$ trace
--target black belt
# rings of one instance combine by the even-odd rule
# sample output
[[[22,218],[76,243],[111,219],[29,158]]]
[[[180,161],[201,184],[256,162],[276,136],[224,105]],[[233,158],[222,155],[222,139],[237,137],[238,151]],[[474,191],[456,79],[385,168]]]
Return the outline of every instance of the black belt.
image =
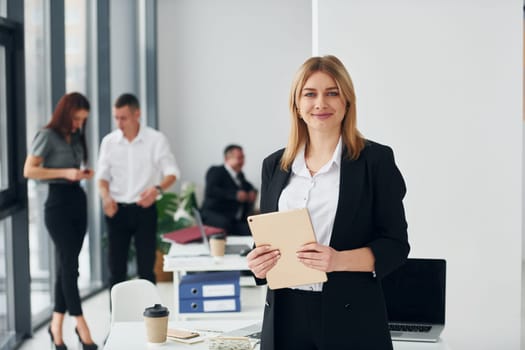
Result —
[[[118,206],[124,208],[139,207],[136,203],[125,203],[117,202]]]

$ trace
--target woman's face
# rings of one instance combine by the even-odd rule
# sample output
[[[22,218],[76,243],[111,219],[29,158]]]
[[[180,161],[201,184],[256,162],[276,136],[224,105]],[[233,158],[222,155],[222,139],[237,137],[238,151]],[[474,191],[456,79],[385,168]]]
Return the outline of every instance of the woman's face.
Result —
[[[80,129],[84,124],[84,122],[87,118],[89,114],[88,110],[81,109],[74,112],[72,119],[72,128],[71,132],[73,133]]]
[[[341,95],[334,79],[329,75],[323,72],[319,71],[312,74],[307,80],[302,90],[298,105],[299,111],[301,117],[307,125],[309,131],[330,132],[336,132],[340,133],[342,121],[344,117],[346,108],[346,104]]]

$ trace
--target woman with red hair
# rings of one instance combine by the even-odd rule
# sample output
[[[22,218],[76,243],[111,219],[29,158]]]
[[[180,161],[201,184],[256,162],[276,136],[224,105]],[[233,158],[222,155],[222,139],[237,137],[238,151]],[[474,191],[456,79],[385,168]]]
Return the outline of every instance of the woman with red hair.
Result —
[[[55,304],[50,326],[48,330],[55,349],[66,350],[67,348],[63,341],[62,328],[66,311],[76,319],[76,332],[84,350],[95,350],[99,347],[94,343],[82,311],[78,283],[78,259],[82,246],[87,227],[87,204],[86,195],[80,184],[81,180],[93,178],[94,171],[87,168],[88,155],[85,138],[85,128],[90,108],[89,100],[81,94],[74,92],[65,95],[59,100],[50,122],[36,134],[29,154],[26,159],[24,167],[24,177],[31,179],[35,179],[48,184],[49,189],[44,211],[45,223],[55,247],[57,264],[54,297]]]

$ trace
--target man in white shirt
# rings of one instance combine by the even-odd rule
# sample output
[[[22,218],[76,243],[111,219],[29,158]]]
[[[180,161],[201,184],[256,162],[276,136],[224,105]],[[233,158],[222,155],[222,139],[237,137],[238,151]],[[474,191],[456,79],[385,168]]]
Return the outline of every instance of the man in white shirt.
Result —
[[[153,270],[155,260],[157,215],[155,202],[158,197],[180,177],[180,172],[167,139],[161,132],[140,124],[140,104],[133,94],[123,94],[116,101],[114,107],[114,116],[118,129],[105,136],[100,147],[97,173],[98,185],[108,228],[110,283],[111,288],[114,284],[127,280],[127,265],[129,246],[133,236],[136,253],[138,277],[156,282]]]

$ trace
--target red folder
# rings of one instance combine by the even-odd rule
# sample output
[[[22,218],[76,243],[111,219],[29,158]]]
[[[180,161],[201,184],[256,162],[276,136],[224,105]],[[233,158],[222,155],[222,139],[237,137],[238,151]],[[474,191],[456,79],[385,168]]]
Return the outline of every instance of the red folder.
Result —
[[[164,234],[163,238],[180,244],[184,244],[196,241],[202,241],[202,236],[199,228],[196,224],[195,226],[193,226],[177,230]],[[208,237],[215,234],[224,233],[224,230],[221,228],[210,226],[204,225],[205,232]]]

